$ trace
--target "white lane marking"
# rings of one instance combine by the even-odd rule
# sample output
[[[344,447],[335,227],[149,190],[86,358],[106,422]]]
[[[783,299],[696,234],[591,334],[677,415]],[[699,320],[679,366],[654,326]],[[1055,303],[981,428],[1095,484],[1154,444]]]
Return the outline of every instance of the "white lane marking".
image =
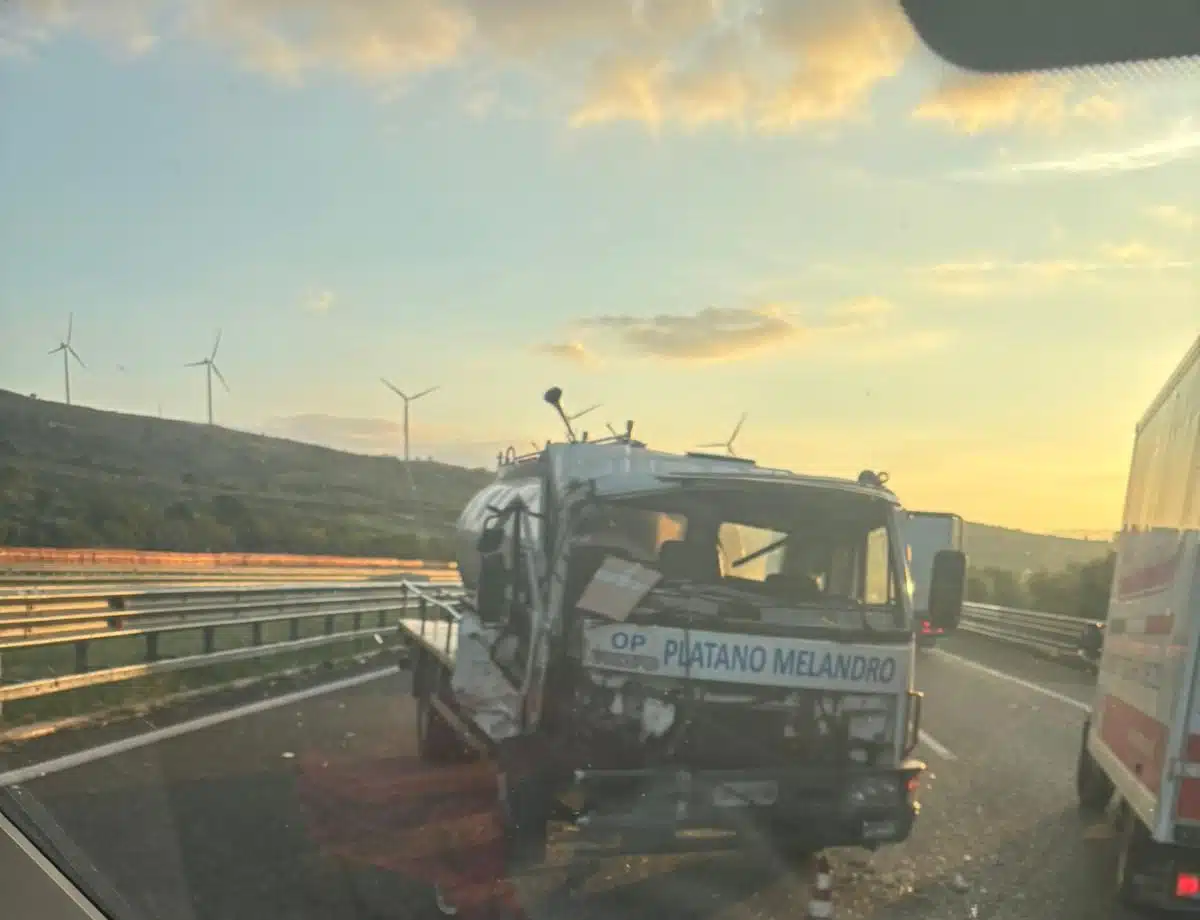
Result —
[[[397,673],[400,668],[393,666],[275,697],[168,726],[0,774],[0,788],[35,779],[196,731],[329,693],[351,688]]]
[[[1090,705],[1075,698],[978,663],[969,659],[952,654],[940,649],[933,649],[933,654],[1014,684],[1064,703],[1084,712],[1090,711]]]
[[[920,742],[942,758],[949,761],[957,760],[957,756],[949,749],[932,737],[924,729],[920,729],[918,734]]]

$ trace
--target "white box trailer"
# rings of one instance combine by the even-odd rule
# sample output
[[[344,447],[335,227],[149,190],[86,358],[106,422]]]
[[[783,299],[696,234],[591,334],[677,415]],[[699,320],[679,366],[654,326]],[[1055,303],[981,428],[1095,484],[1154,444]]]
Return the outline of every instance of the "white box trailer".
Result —
[[[1200,343],[1198,339],[1137,426],[1107,620],[1094,697],[1079,756],[1077,782],[1081,805],[1090,809],[1112,808],[1119,822],[1121,847],[1117,873],[1118,894],[1125,902],[1172,908],[1200,907],[1200,645]]]
[[[945,630],[934,625],[929,615],[929,589],[935,556],[942,550],[963,551],[963,522],[960,516],[951,513],[908,511],[905,520],[906,558],[912,583],[912,597],[918,648],[929,648],[934,646],[938,637],[944,634]]]

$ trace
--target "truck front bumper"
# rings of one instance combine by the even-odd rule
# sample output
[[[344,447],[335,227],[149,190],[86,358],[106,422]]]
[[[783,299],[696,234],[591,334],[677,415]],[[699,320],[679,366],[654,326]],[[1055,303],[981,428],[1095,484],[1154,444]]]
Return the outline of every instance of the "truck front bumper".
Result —
[[[620,833],[624,846],[654,851],[730,847],[730,834],[740,839],[734,847],[757,842],[815,851],[830,846],[879,846],[901,842],[909,836],[920,808],[916,798],[917,778],[926,765],[914,759],[890,768],[689,771],[664,769],[576,771],[563,799],[571,804],[574,829],[586,835]],[[708,831],[726,832],[716,836],[697,834]]]

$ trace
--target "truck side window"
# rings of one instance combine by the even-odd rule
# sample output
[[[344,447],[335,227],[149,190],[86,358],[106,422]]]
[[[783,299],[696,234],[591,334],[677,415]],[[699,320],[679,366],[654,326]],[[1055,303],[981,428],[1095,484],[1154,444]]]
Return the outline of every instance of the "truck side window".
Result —
[[[886,527],[881,526],[868,533],[866,540],[863,577],[864,581],[863,602],[872,605],[887,605],[893,600],[889,534]]]

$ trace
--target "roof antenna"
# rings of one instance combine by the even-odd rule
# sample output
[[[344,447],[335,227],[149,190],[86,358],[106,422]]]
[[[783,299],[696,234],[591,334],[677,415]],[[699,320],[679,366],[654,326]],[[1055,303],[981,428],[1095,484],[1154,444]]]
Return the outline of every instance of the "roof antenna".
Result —
[[[728,455],[735,457],[739,456],[734,449],[734,443],[747,417],[747,413],[743,412],[727,441],[699,445],[700,447],[705,448],[725,447]]]
[[[559,387],[552,387],[544,393],[544,400],[555,409],[566,429],[568,440],[571,444],[577,441],[575,433],[571,425],[571,419],[562,408],[562,389]]]

